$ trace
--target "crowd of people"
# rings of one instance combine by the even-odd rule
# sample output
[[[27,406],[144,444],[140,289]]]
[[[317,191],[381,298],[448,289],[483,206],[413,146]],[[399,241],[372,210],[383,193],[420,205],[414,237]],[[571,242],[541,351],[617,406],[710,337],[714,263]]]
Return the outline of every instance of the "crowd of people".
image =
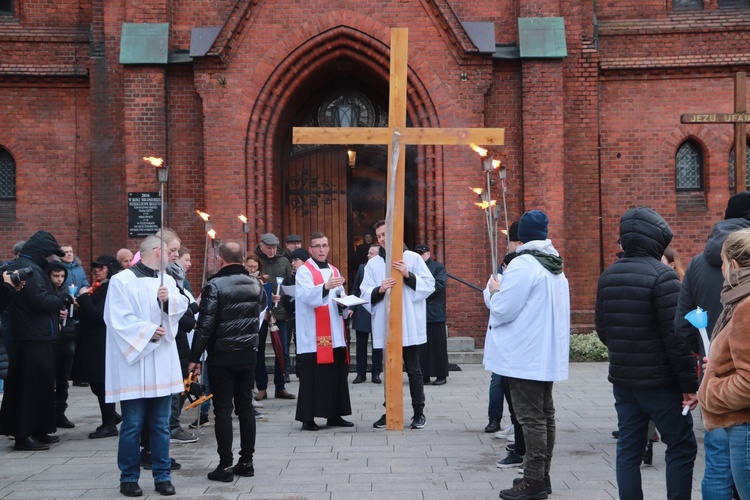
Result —
[[[365,247],[350,292],[361,301],[350,308],[345,277],[328,258],[331,246],[325,233],[311,233],[305,250],[300,235],[287,235],[285,250],[274,233],[263,234],[255,251],[245,256],[241,245],[230,241],[218,247],[218,269],[195,295],[187,278],[191,255],[175,232],[166,228],[144,239],[135,254],[126,248],[91,261],[91,283],[69,244],[60,245],[51,233],[39,231],[18,245],[0,284],[3,344],[9,362],[0,357],[0,374],[6,381],[0,414],[0,433],[13,437],[15,450],[41,451],[60,440],[56,429],[76,427],[66,414],[69,380],[88,386],[100,404],[101,424],[87,436],[92,439],[119,437],[117,458],[122,496],[141,496],[140,469],[150,469],[159,495],[175,495],[170,472],[182,466],[170,456],[170,443],[192,443],[199,439],[181,426],[180,415],[186,400],[185,379],[197,378],[209,396],[191,429],[209,425],[212,403],[219,464],[207,478],[222,482],[253,476],[257,418],[269,391],[264,345],[270,336],[274,352],[274,397],[297,400],[295,417],[303,431],[320,431],[318,419],[325,419],[325,427],[354,427],[349,390],[349,330],[356,330],[356,385],[367,381],[367,342],[372,341],[371,382],[381,384],[388,317],[385,305],[390,289],[402,282],[402,354],[412,405],[411,430],[427,426],[424,384],[444,385],[448,378],[444,265],[433,260],[429,246],[420,244],[387,267],[387,225],[380,220]],[[716,224],[703,251],[685,269],[671,244],[672,230],[659,214],[645,206],[630,209],[620,218],[620,254],[599,278],[595,312],[596,332],[609,351],[609,372],[618,420],[616,474],[620,499],[642,498],[640,465],[647,462],[655,438],[665,442],[667,498],[690,498],[697,445],[690,411],[701,405],[705,426],[706,471],[702,483],[704,499],[749,498],[750,379],[748,370],[750,271],[750,192],[731,197],[724,219]],[[543,211],[530,210],[509,228],[509,252],[487,282],[483,297],[489,314],[483,362],[490,375],[487,431],[509,440],[508,454],[496,467],[520,467],[524,475],[500,492],[500,499],[546,499],[552,492],[551,473],[556,431],[553,383],[567,379],[570,330],[570,297],[563,261],[549,237],[549,219]],[[712,341],[708,350],[685,315],[699,306],[707,310]],[[233,455],[232,411],[239,421],[239,457]],[[300,378],[297,396],[287,391],[291,371]],[[506,400],[512,425],[500,426]],[[378,430],[389,425],[385,414],[372,425]],[[289,350],[295,344],[294,368]]]
[[[262,235],[255,251],[245,256],[239,243],[224,243],[218,250],[218,270],[195,296],[187,278],[191,254],[174,231],[166,228],[144,239],[136,253],[124,248],[91,261],[91,282],[71,245],[60,245],[52,234],[41,230],[17,245],[0,287],[4,356],[0,360],[0,379],[7,380],[0,410],[0,432],[14,439],[15,450],[40,451],[61,440],[56,429],[76,427],[66,414],[69,382],[89,387],[99,403],[102,423],[87,436],[92,439],[117,437],[121,495],[143,496],[139,483],[141,469],[151,469],[156,491],[162,495],[175,495],[170,472],[182,466],[169,455],[170,443],[193,443],[199,439],[180,424],[180,415],[186,400],[185,379],[199,376],[208,398],[191,429],[209,425],[209,407],[213,404],[219,464],[207,477],[215,481],[232,481],[235,475],[254,476],[253,459],[258,410],[268,396],[265,351],[267,335],[273,338],[275,398],[297,399],[297,419],[307,431],[319,430],[314,418],[325,418],[327,426],[354,427],[342,417],[351,414],[348,384],[349,360],[349,317],[380,320],[361,329],[372,333],[374,383],[381,383],[385,320],[382,307],[384,293],[396,283],[386,276],[384,255],[379,244],[367,245],[370,260],[377,258],[375,272],[363,265],[359,294],[375,297],[356,312],[335,301],[346,295],[343,275],[328,261],[329,239],[322,233],[311,234],[308,250],[303,249],[300,235],[288,235],[285,251],[272,233]],[[416,296],[405,293],[412,318],[407,317],[405,346],[414,410],[412,429],[425,427],[423,384],[429,375],[420,371],[419,348],[427,339],[426,299],[435,292],[435,279],[428,269],[429,249],[421,244],[418,253],[409,252],[393,266]],[[285,388],[290,379],[292,336],[296,350],[293,370],[300,379],[299,398]],[[240,454],[235,465],[232,452],[232,410],[240,423]],[[442,286],[434,299],[443,305],[439,334],[445,336],[444,299],[445,271],[441,264]],[[429,368],[446,383],[447,351]],[[367,335],[359,348],[358,363],[367,367]],[[384,222],[380,222],[379,243],[385,244]],[[445,338],[435,340],[438,349],[445,350]]]

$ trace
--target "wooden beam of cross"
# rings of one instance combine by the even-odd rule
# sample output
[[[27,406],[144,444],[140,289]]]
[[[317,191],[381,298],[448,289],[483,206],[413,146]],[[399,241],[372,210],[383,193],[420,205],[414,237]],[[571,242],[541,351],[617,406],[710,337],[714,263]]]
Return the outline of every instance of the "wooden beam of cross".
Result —
[[[734,113],[717,113],[685,114],[681,115],[681,123],[686,124],[734,124],[734,129],[735,193],[746,191],[746,166],[747,152],[746,123],[750,122],[750,116],[747,112],[746,103],[746,72],[739,72],[735,74],[734,89]]]
[[[388,174],[387,221],[392,221],[387,230],[387,272],[392,273],[392,262],[403,259],[403,226],[405,171],[405,155],[400,153],[404,145],[467,145],[471,144],[500,146],[504,144],[504,129],[496,128],[481,129],[465,128],[406,128],[407,86],[408,28],[393,28],[391,33],[390,78],[388,127],[372,128],[294,127],[293,132],[293,144],[388,145],[389,170]],[[385,307],[390,311],[386,336],[386,363],[385,370],[386,412],[387,430],[403,430],[402,333],[402,280],[397,280],[395,285],[385,297]]]

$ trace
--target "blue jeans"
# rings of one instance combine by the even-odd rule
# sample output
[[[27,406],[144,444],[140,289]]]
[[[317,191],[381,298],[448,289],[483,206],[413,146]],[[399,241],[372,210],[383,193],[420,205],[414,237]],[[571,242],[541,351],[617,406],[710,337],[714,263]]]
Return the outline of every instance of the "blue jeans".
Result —
[[[718,428],[711,431],[706,431],[704,438],[705,460],[705,472],[701,484],[702,494],[702,498],[706,500],[732,500],[732,474],[730,460],[729,442],[727,436],[726,429]]]
[[[725,429],[728,438],[732,476],[736,487],[741,499],[750,499],[750,423],[746,422]]]
[[[671,500],[691,499],[694,462],[697,454],[697,447],[691,415],[682,416],[682,394],[679,388],[659,389],[634,389],[613,385],[613,391],[618,419],[619,437],[617,445],[616,473],[619,492],[621,500],[642,499],[640,466],[648,434],[649,419],[653,421],[661,433],[662,441],[668,446],[665,454],[667,498]]]
[[[201,374],[201,380],[205,387],[205,394],[207,395],[212,394],[209,382],[208,366],[207,363],[203,363],[203,366]],[[204,415],[208,415],[210,410],[211,404],[211,398],[201,404],[200,409],[200,414]]]
[[[488,417],[493,418],[502,419],[503,413],[503,403],[504,395],[502,385],[502,376],[492,372],[489,391]]]
[[[155,483],[171,480],[170,470],[171,460],[169,456],[170,436],[169,422],[171,411],[171,395],[155,398],[145,398],[121,401],[122,423],[120,431],[118,451],[118,466],[121,471],[120,482],[135,482],[139,481],[141,460],[140,447],[140,437],[144,422],[148,422],[150,433],[150,442],[153,478]]]

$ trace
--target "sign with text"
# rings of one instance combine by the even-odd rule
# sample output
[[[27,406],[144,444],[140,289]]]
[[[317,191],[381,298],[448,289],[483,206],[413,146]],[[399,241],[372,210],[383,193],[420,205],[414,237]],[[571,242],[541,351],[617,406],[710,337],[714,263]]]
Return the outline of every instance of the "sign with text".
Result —
[[[719,114],[715,113],[705,113],[703,114],[685,114],[681,115],[681,123],[725,123],[729,124],[738,123],[750,123],[750,114],[746,113],[723,113]]]
[[[160,229],[161,211],[161,200],[158,192],[128,192],[128,237],[136,237],[152,235]]]

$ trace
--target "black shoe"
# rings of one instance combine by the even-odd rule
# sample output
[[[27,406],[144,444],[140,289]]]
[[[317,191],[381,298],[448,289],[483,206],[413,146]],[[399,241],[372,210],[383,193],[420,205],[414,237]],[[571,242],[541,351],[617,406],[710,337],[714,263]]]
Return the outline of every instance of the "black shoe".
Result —
[[[233,467],[229,466],[225,467],[220,464],[211,472],[209,472],[207,476],[209,480],[215,481],[226,482],[231,482],[234,480],[234,476]]]
[[[247,462],[238,462],[234,467],[232,472],[236,475],[246,477],[254,477],[254,469],[252,460]]]
[[[327,426],[346,427],[354,427],[355,424],[352,422],[344,420],[341,416],[337,416],[337,417],[327,419]]]
[[[424,377],[423,380],[423,382],[425,385],[430,384],[431,380],[431,378],[429,377]]]
[[[320,429],[314,421],[310,421],[308,422],[303,422],[302,427],[303,430],[312,431],[317,431]]]
[[[358,374],[355,378],[352,383],[354,384],[358,384],[362,383],[366,381],[366,376]]]
[[[515,453],[516,449],[516,447],[515,443],[511,443],[506,446],[506,451],[513,453]],[[524,454],[518,454],[521,456]]]
[[[26,438],[20,439],[16,439],[14,447],[15,450],[24,451],[34,451],[49,450],[50,447],[49,444],[41,442],[33,436],[27,436]]]
[[[412,419],[411,425],[411,429],[421,429],[425,427],[426,425],[426,419],[423,413],[418,415],[414,415]]]
[[[650,440],[646,446],[642,459],[642,463],[645,465],[652,465],[653,461],[653,442],[651,441]]]
[[[36,439],[38,441],[45,444],[51,444],[56,443],[60,441],[60,437],[56,435],[51,435],[43,433],[42,434],[38,434],[34,436]]]
[[[56,422],[56,426],[59,428],[67,428],[65,429],[75,428],[75,424],[68,419],[63,412],[62,414],[58,414]]]
[[[377,384],[381,384],[382,382],[382,381],[379,375],[377,375],[373,374],[371,378],[372,383]]]
[[[487,433],[493,433],[499,431],[501,428],[501,419],[499,418],[491,417],[490,416],[488,425],[485,427],[484,432]]]
[[[119,425],[122,421],[123,420],[121,415],[119,413],[115,412],[115,425]]]
[[[120,482],[120,493],[125,496],[132,497],[138,497],[143,495],[143,491],[139,486],[137,482]]]
[[[118,430],[115,425],[109,426],[102,425],[102,426],[97,427],[96,431],[89,434],[88,437],[90,439],[95,439],[111,437],[118,436],[119,434]]]
[[[504,459],[498,461],[495,465],[499,468],[511,468],[515,467],[517,468],[522,467],[523,463],[523,456],[519,455],[514,452],[510,452]]]
[[[544,478],[544,480],[547,494],[552,494],[551,479],[549,475]],[[523,481],[523,478],[517,478],[513,480],[513,484],[514,486],[518,484],[522,481]]]
[[[507,500],[541,500],[549,498],[546,489],[545,479],[533,480],[522,477],[521,481],[514,485],[511,489],[503,490],[500,493],[499,498]]]
[[[387,425],[386,420],[386,415],[384,414],[374,423],[373,424],[373,428],[379,429],[384,428],[386,428]]]
[[[435,386],[445,385],[447,382],[446,378],[444,377],[440,378],[436,378],[432,385]]]
[[[176,492],[175,488],[169,479],[168,481],[156,482],[155,485],[155,490],[160,494],[164,496],[170,496],[175,494]]]
[[[141,467],[146,470],[152,470],[151,454],[150,452],[142,451],[141,454]],[[181,469],[181,464],[177,462],[174,458],[171,457],[170,470],[177,470]]]
[[[619,430],[615,431],[612,431],[611,435],[613,436],[611,437],[618,439],[619,437]]]
[[[74,386],[79,387],[89,387],[89,385],[87,382],[83,382],[75,381],[71,384]]]

